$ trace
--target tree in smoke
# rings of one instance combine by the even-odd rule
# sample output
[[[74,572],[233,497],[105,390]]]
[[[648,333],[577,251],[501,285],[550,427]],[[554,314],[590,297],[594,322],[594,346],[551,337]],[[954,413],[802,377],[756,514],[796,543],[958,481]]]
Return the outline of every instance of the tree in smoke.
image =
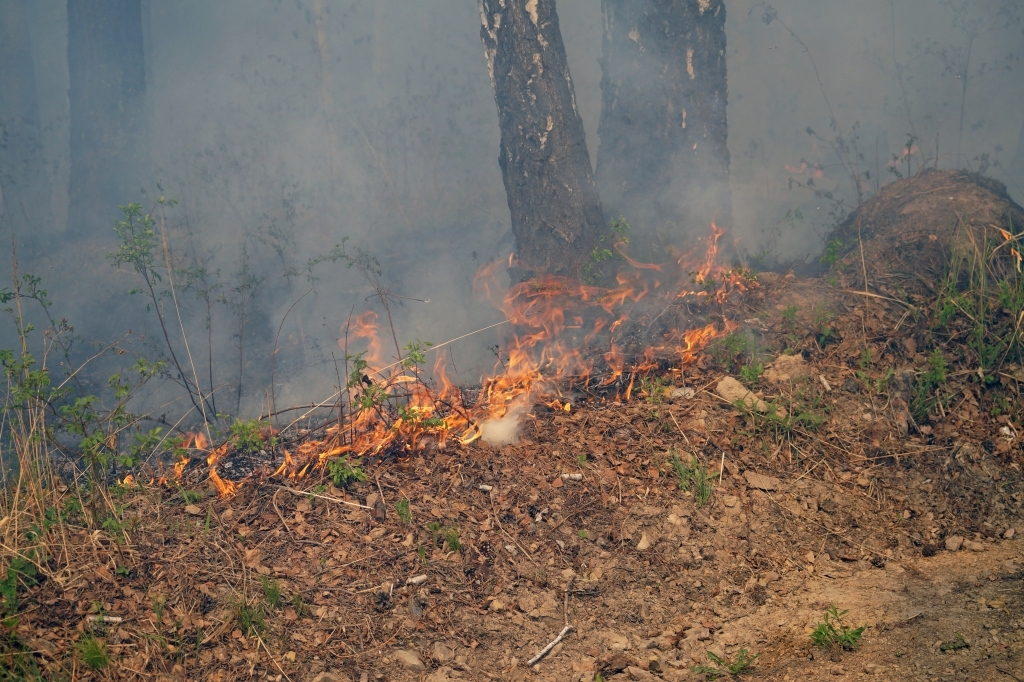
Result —
[[[137,199],[145,157],[143,138],[145,111],[145,82],[141,0],[67,0],[70,130],[69,233],[79,238],[108,233],[119,213],[118,207]]]
[[[610,215],[625,217],[640,234],[677,243],[689,235],[705,233],[712,221],[721,226],[731,222],[726,106],[727,100],[725,14],[724,0],[602,0],[604,27],[602,66],[602,110],[599,125],[600,144],[596,173],[601,195]]]
[[[592,174],[582,121],[576,107],[574,92],[553,0],[480,0],[481,33],[498,112],[501,136],[500,161],[516,245],[518,264],[510,273],[514,281],[525,279],[538,272],[581,278],[605,228],[602,206]]]
[[[9,227],[21,245],[38,248],[44,235],[51,234],[54,229],[48,182],[42,160],[39,114],[31,41],[26,12],[26,0],[6,0],[0,3],[0,200],[0,224]]]

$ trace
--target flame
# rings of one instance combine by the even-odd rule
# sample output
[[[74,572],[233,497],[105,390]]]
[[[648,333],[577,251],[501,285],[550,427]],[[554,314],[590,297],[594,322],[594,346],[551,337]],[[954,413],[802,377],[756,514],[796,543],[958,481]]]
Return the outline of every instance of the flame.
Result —
[[[514,436],[518,420],[536,403],[557,411],[571,412],[571,402],[562,392],[575,387],[599,389],[627,401],[641,391],[641,380],[666,361],[690,364],[711,340],[736,328],[732,322],[702,324],[693,328],[658,333],[657,319],[636,305],[655,294],[666,304],[648,307],[684,309],[682,304],[722,304],[756,284],[743,270],[729,270],[716,263],[724,231],[712,222],[709,234],[686,253],[676,253],[668,264],[646,264],[627,257],[624,242],[613,245],[626,265],[609,288],[546,274],[501,290],[501,267],[515,264],[514,256],[479,268],[473,283],[474,295],[492,301],[514,329],[501,347],[492,375],[483,379],[478,396],[470,402],[448,376],[444,353],[438,353],[430,374],[409,356],[389,358],[375,312],[364,312],[353,319],[338,342],[348,360],[361,363],[349,377],[339,421],[330,427],[324,440],[312,440],[283,451],[283,460],[272,475],[299,479],[313,469],[323,469],[332,458],[344,456],[353,461],[367,456],[404,455],[424,450],[445,448],[453,439],[465,445],[482,439],[501,444]],[[209,451],[210,479],[223,497],[234,493],[239,485],[217,475],[216,463],[230,453],[228,443]],[[638,347],[637,330],[645,329],[655,337],[646,347]]]

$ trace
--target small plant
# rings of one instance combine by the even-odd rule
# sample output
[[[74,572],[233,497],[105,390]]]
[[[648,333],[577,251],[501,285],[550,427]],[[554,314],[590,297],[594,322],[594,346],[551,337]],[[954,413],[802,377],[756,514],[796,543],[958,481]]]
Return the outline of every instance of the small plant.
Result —
[[[713,490],[711,482],[719,473],[709,473],[706,466],[694,458],[684,463],[673,451],[670,460],[677,477],[679,488],[686,493],[692,488],[695,502],[698,508],[702,507],[709,500]]]
[[[302,618],[309,614],[309,607],[301,593],[297,593],[292,596],[291,602],[292,606],[296,613],[297,617]]]
[[[335,487],[342,487],[354,481],[365,481],[367,477],[363,469],[359,460],[354,460],[351,465],[346,455],[341,456],[328,462],[328,472],[331,477]]]
[[[29,587],[37,583],[35,576],[37,572],[36,565],[22,556],[14,556],[8,566],[5,577],[0,580],[0,595],[2,607],[0,614],[14,615],[17,611],[18,605],[18,592],[20,584]]]
[[[263,449],[265,439],[262,431],[269,431],[270,422],[261,422],[257,420],[236,420],[231,425],[228,439],[236,450],[244,452],[255,452]],[[266,438],[268,446],[272,448],[276,445],[276,437],[270,436]]]
[[[816,646],[824,648],[840,648],[846,650],[853,650],[858,646],[866,626],[852,628],[842,623],[842,617],[847,614],[848,610],[840,611],[832,604],[825,613],[824,620],[818,623],[811,634],[812,643]]]
[[[280,602],[282,595],[280,586],[276,581],[265,576],[260,576],[263,593],[270,606],[276,608]]]
[[[403,498],[395,502],[396,514],[403,523],[410,524],[413,519],[409,499]]]
[[[911,413],[915,421],[923,421],[938,405],[940,399],[936,392],[946,381],[948,367],[945,358],[939,349],[935,349],[928,357],[928,368],[918,377],[910,403]]]
[[[645,376],[641,377],[640,388],[646,402],[653,404],[661,404],[664,399],[664,389],[669,383],[668,378]]]
[[[760,362],[753,362],[743,366],[740,371],[741,377],[746,384],[754,384],[758,382],[765,371],[764,364]]]
[[[431,548],[436,547],[438,538],[440,533],[441,527],[440,523],[435,521],[433,522],[429,522],[426,526],[427,530],[431,531]]]
[[[955,651],[966,648],[970,648],[970,644],[966,642],[961,633],[957,632],[955,635],[955,639],[950,641],[944,642],[939,647],[941,651]]]
[[[453,524],[442,529],[442,534],[447,545],[450,551],[455,552],[459,551],[461,548],[461,544],[459,536],[459,531],[457,525]]]
[[[256,635],[260,633],[265,629],[266,623],[266,618],[264,610],[261,604],[257,604],[250,605],[243,601],[236,605],[236,619],[239,627],[245,635]]]
[[[691,667],[691,671],[707,675],[708,680],[715,680],[726,675],[736,676],[749,671],[753,663],[761,654],[751,656],[746,648],[740,648],[731,662],[711,651],[706,652],[707,658],[715,664],[715,666],[699,665]]]
[[[589,534],[587,530],[583,529],[579,530],[577,534],[580,539],[587,539],[589,538]]]
[[[109,660],[105,645],[101,643],[91,634],[87,634],[83,636],[78,645],[78,652],[81,659],[86,665],[95,670],[103,669],[109,664]]]

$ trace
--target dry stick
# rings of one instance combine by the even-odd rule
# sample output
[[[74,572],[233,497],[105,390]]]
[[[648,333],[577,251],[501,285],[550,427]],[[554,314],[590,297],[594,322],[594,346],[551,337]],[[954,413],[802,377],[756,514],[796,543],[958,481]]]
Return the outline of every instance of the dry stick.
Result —
[[[205,398],[203,396],[201,386],[198,380],[198,374],[190,350],[177,299],[173,278],[173,273],[166,230],[166,221],[164,209],[161,205],[161,217],[160,221],[162,242],[165,258],[165,267],[167,271],[168,280],[176,313],[181,331],[188,359],[192,370],[197,394],[199,398],[199,406],[202,413],[208,436],[209,436],[209,424],[206,412]]]
[[[277,486],[279,490],[284,490],[298,496],[306,496],[323,499],[334,502],[360,508],[371,510],[374,508],[368,506],[343,500],[342,499],[315,493],[306,492],[283,486]]]
[[[276,498],[278,493],[280,492],[281,488],[278,488],[272,497],[272,504],[287,532],[294,537],[294,535],[290,529],[284,517],[281,512],[276,503]]]
[[[294,307],[304,298],[313,291],[313,287],[311,287],[297,299],[292,304],[288,309],[282,319],[277,330],[271,355],[271,383],[270,394],[271,402],[270,411],[276,415],[276,394],[274,381],[276,364],[276,355],[278,347],[279,337],[288,316]]]
[[[561,632],[535,656],[527,662],[527,666],[531,667],[536,664],[542,659],[559,643],[574,630],[568,619],[568,595],[574,580],[574,576],[569,580],[564,590],[564,607],[565,625]]]

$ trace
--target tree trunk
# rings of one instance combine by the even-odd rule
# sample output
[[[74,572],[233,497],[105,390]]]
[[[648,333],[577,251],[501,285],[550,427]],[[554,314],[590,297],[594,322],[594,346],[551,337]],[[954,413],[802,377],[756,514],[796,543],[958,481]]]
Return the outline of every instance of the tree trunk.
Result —
[[[602,96],[597,176],[602,195],[610,215],[626,217],[641,239],[658,236],[662,242],[678,243],[695,234],[705,234],[713,220],[720,226],[731,223],[726,107],[727,99],[725,17],[724,0],[601,0],[604,17]]]
[[[145,80],[141,0],[67,0],[70,128],[69,234],[83,238],[108,234],[119,212],[117,206],[139,200],[146,155],[143,135],[145,118]]]
[[[26,247],[29,255],[43,245],[45,236],[52,235],[55,230],[48,180],[44,167],[40,135],[39,113],[31,42],[25,0],[0,0],[0,222],[11,229],[20,247]]]
[[[480,0],[482,36],[498,112],[501,137],[500,160],[519,262],[509,271],[514,283],[538,274],[547,273],[581,279],[588,270],[589,258],[606,228],[599,196],[593,179],[582,121],[576,108],[575,97],[553,0]]]

